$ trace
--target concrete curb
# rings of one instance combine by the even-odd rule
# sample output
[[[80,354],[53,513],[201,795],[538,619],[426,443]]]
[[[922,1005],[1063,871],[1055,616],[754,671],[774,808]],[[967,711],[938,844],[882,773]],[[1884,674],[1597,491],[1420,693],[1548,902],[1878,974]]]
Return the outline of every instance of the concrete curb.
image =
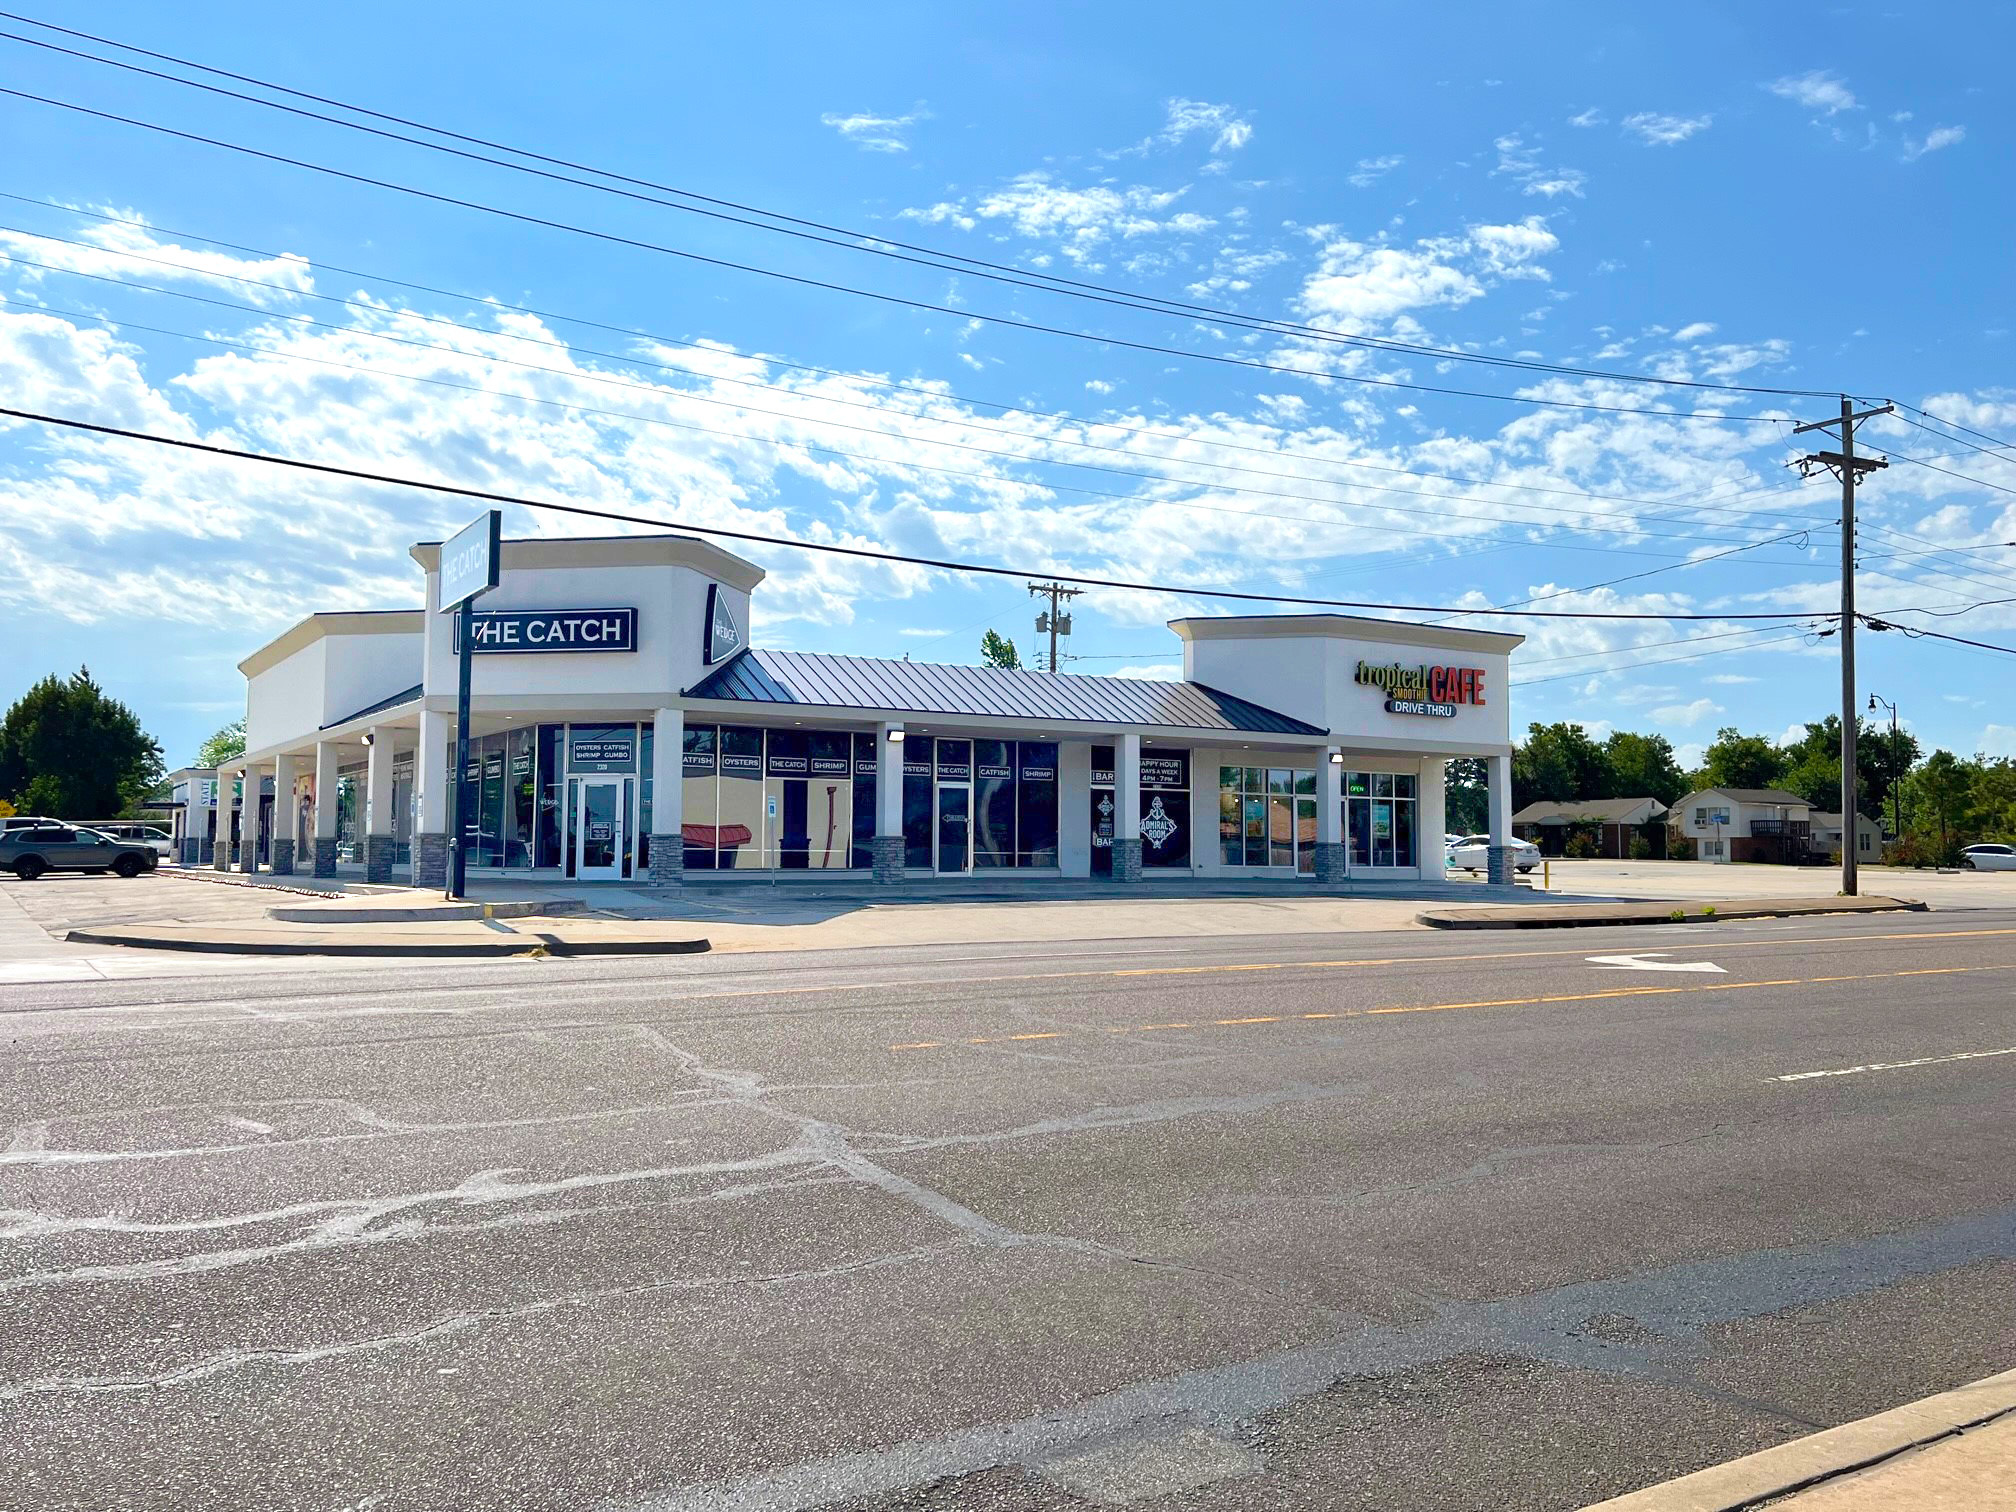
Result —
[[[361,940],[264,940],[215,936],[203,938],[149,936],[113,930],[71,930],[64,936],[67,942],[143,949],[231,955],[402,958],[462,958],[640,956],[707,953],[712,947],[707,938],[683,940],[603,940],[569,941],[551,934],[528,934],[493,940],[392,942]]]
[[[1584,1512],[1737,1512],[1864,1469],[2016,1411],[2016,1369],[1929,1398],[1584,1508]]]
[[[440,903],[429,905],[350,906],[326,904],[320,907],[301,905],[282,905],[266,908],[267,917],[279,922],[318,925],[337,925],[473,921],[568,914],[584,911],[588,904],[578,899],[558,898],[542,901]]]
[[[1707,903],[1647,902],[1612,904],[1540,904],[1512,907],[1425,911],[1415,917],[1418,924],[1444,930],[1491,930],[1565,928],[1715,922],[1771,918],[1929,910],[1927,903],[1889,898],[1840,898],[1736,901]]]

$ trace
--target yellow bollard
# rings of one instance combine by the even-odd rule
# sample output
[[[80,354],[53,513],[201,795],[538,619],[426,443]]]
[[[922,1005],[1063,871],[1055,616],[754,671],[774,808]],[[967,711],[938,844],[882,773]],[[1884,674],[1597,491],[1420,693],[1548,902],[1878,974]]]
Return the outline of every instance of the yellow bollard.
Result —
[[[1545,860],[1543,864],[1543,890],[1551,890],[1551,860]]]

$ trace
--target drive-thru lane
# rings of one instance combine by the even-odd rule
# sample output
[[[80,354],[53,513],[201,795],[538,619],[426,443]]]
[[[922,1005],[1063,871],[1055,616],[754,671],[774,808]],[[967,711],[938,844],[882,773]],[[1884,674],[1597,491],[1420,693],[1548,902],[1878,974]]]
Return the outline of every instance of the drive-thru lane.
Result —
[[[1990,1372],[2016,1329],[2015,916],[1974,913],[1458,939],[1420,934],[902,950],[648,962],[548,961],[48,983],[6,996],[0,1076],[0,1505],[178,1507],[1568,1507]],[[1619,969],[1616,956],[1717,965],[1715,974]]]

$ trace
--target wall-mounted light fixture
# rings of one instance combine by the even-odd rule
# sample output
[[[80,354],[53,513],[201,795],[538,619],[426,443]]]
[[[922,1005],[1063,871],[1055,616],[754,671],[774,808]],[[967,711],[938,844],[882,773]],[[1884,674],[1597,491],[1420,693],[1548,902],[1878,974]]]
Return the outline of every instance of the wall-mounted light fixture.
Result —
[[[367,749],[375,744],[375,732],[366,731],[362,737],[362,743]]]
[[[1344,754],[1340,751],[1334,751],[1329,754],[1329,761],[1332,766],[1340,766],[1344,765]]]
[[[891,744],[902,744],[905,740],[905,732],[902,726],[891,727],[886,736]]]

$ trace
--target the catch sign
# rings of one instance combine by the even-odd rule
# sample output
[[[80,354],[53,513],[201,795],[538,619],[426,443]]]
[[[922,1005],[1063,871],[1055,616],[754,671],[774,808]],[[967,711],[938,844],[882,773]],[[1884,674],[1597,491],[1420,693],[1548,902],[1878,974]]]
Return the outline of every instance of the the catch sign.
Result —
[[[459,621],[455,650],[461,651],[460,625],[465,621],[471,625],[472,651],[477,654],[524,654],[634,652],[637,648],[637,608],[621,608],[472,612]]]
[[[439,609],[450,612],[499,585],[501,513],[491,509],[453,536],[441,549],[439,568]]]

